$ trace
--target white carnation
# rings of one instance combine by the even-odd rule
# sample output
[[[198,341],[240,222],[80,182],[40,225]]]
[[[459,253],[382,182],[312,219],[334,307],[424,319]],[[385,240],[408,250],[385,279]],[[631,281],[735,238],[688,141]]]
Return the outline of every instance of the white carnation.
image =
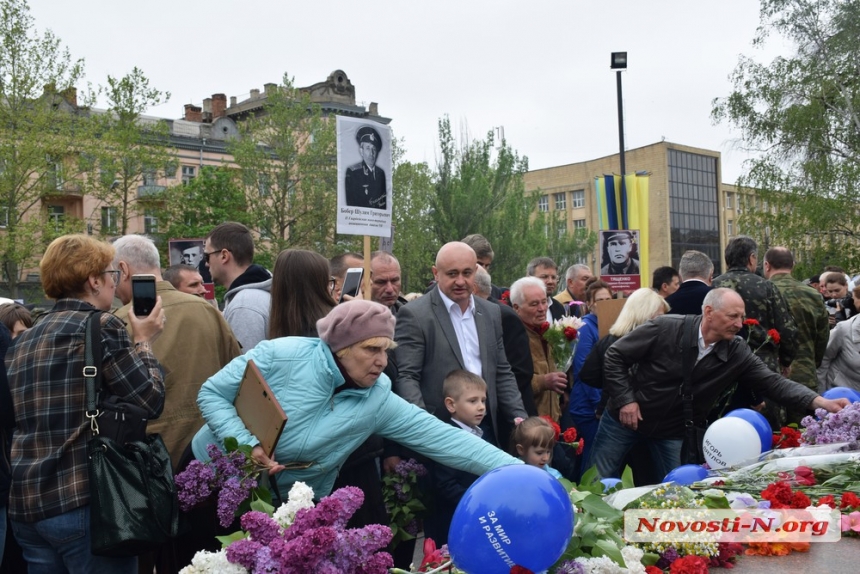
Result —
[[[608,557],[602,556],[603,557],[582,558],[578,558],[575,560],[583,565],[587,574],[627,574],[627,569],[621,567]]]

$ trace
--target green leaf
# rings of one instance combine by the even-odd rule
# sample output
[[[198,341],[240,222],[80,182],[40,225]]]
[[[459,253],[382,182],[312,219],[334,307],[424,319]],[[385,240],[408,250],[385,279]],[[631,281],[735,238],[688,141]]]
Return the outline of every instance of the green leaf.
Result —
[[[226,437],[224,440],[224,446],[227,453],[237,450],[238,446],[238,442],[236,438],[232,437]]]
[[[630,466],[625,466],[624,470],[621,477],[621,481],[623,488],[631,488],[635,487],[633,472]]]
[[[618,547],[612,542],[605,540],[598,540],[594,546],[593,555],[596,557],[604,555],[607,556],[620,566],[624,566],[623,558]]]
[[[225,548],[234,542],[244,539],[249,535],[240,530],[229,535],[221,536],[216,536],[216,539],[221,542],[223,548]]]
[[[582,509],[591,514],[599,518],[609,519],[613,521],[623,517],[623,513],[608,504],[599,496],[592,494],[590,494],[584,498],[581,504]]]

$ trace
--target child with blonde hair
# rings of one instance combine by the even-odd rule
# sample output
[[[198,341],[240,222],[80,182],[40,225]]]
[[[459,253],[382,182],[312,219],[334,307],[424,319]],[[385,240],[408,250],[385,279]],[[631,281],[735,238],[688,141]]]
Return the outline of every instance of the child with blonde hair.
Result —
[[[541,417],[529,417],[516,426],[511,435],[511,453],[521,459],[526,464],[540,468],[548,472],[557,479],[562,478],[561,472],[550,466],[553,450],[557,440],[555,430],[549,422]]]

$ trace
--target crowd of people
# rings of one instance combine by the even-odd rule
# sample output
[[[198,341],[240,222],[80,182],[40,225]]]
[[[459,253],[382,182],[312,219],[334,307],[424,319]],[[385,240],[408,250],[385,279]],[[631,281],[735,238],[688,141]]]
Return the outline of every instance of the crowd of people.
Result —
[[[313,251],[291,248],[280,253],[271,272],[254,262],[254,237],[244,225],[230,222],[216,226],[206,238],[200,256],[213,281],[226,289],[222,312],[207,301],[198,265],[178,264],[161,271],[158,247],[146,236],[128,235],[108,244],[84,235],[66,235],[51,242],[40,263],[42,286],[55,305],[34,321],[27,307],[13,303],[0,306],[0,353],[5,354],[5,369],[0,369],[0,425],[4,464],[0,470],[0,542],[6,538],[7,519],[30,572],[177,572],[198,549],[218,547],[214,505],[197,510],[190,530],[155,553],[129,558],[94,556],[89,549],[89,482],[86,467],[89,428],[83,382],[84,330],[88,315],[100,313],[104,381],[110,392],[145,409],[151,417],[147,431],[161,434],[176,472],[208,456],[208,447],[231,437],[253,448],[252,455],[283,494],[298,480],[310,485],[318,499],[343,486],[358,486],[366,501],[349,526],[388,522],[382,496],[382,477],[405,459],[415,458],[431,469],[422,486],[429,494],[424,534],[444,544],[457,502],[480,474],[503,465],[528,464],[576,482],[593,464],[602,478],[616,477],[630,463],[638,483],[653,483],[687,460],[682,445],[687,421],[703,427],[735,406],[754,408],[766,414],[775,430],[819,407],[836,412],[848,403],[819,395],[835,385],[860,389],[860,290],[836,267],[802,283],[791,276],[795,260],[788,248],[768,248],[760,268],[757,244],[749,237],[732,238],[725,251],[727,272],[715,278],[713,261],[698,250],[684,253],[678,266],[655,269],[652,286],[629,293],[614,324],[598,324],[600,303],[620,296],[584,263],[561,270],[551,258],[536,255],[509,289],[491,283],[494,253],[488,239],[476,234],[441,246],[432,269],[434,281],[424,294],[402,294],[400,264],[390,253],[345,253],[328,260]],[[272,453],[265,450],[239,417],[234,404],[248,361],[255,363],[289,419]],[[544,335],[548,325],[569,316],[583,322],[573,344],[571,368],[561,370]],[[134,315],[132,276],[154,275],[158,302],[147,317]],[[367,297],[341,295],[347,268],[369,268]],[[558,439],[570,427],[577,430],[579,451]],[[677,392],[689,380],[689,397]]]

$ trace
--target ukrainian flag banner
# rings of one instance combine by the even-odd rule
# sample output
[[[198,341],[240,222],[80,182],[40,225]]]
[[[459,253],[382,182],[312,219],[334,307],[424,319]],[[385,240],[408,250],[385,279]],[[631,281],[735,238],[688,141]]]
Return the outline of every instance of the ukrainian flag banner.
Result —
[[[650,277],[649,260],[649,174],[645,173],[627,174],[624,179],[624,186],[621,185],[621,175],[606,175],[594,178],[599,230],[638,230],[638,252],[641,276],[646,278],[645,285]]]

